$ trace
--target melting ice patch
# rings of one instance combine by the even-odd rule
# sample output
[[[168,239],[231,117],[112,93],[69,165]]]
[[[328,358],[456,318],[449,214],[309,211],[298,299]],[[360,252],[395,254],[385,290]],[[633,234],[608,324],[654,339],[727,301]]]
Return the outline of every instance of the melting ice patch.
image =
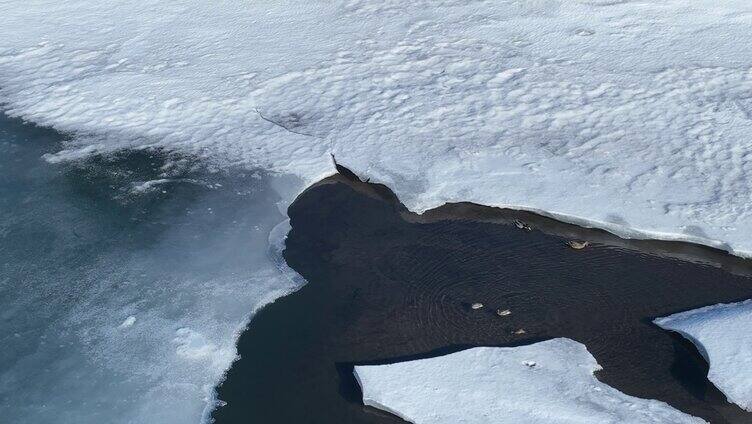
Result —
[[[705,421],[680,412],[663,402],[632,397],[598,381],[592,374],[601,368],[583,345],[568,339],[560,338],[525,346],[510,348],[483,347],[470,349],[439,357],[378,366],[356,366],[354,372],[363,392],[364,403],[393,413],[414,424],[494,423],[598,423],[653,423],[657,424],[700,423]]]
[[[720,304],[675,314],[667,317],[656,319],[655,323],[662,328],[678,332],[694,344],[709,364],[708,379],[727,396],[728,400],[747,410],[752,412],[752,299],[744,302],[729,304]]]
[[[244,171],[213,173],[192,163],[198,170],[163,174],[164,168],[173,168],[174,161],[153,152],[130,152],[79,163],[53,166],[39,160],[41,153],[58,141],[58,136],[0,117],[0,268],[0,410],[5,423],[199,423],[213,405],[213,390],[236,355],[235,340],[255,310],[300,286],[300,281],[277,271],[286,231],[272,231],[283,218],[276,203],[301,188],[299,181]],[[132,182],[174,178],[166,189],[133,194]],[[44,144],[47,135],[55,140]]]
[[[234,358],[235,354],[234,350],[221,349],[208,339],[204,335],[189,328],[179,328],[176,332],[176,336],[172,341],[177,345],[176,352],[177,355],[189,360],[198,360],[210,358],[224,365],[230,362]]]

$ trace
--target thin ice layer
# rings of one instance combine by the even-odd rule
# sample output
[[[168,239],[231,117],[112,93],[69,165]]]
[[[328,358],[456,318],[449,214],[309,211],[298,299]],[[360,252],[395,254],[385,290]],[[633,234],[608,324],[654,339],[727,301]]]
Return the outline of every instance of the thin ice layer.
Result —
[[[211,173],[193,161],[145,152],[131,152],[79,165],[48,165],[38,157],[56,144],[59,134],[23,125],[0,116],[0,345],[0,421],[4,423],[148,423],[171,424],[198,423],[210,413],[215,386],[236,356],[236,339],[256,309],[300,287],[302,278],[285,266],[281,254],[288,226],[276,206],[279,199],[301,189],[298,181],[286,181],[256,172]],[[148,191],[137,188],[152,185]]]
[[[560,338],[525,346],[510,348],[478,347],[439,357],[378,366],[356,366],[354,372],[363,392],[364,403],[393,413],[414,424],[471,423],[575,423],[579,424],[592,423],[703,423],[701,419],[687,415],[662,402],[631,397],[599,381],[592,374],[601,368],[583,345],[568,339]]]
[[[358,174],[389,185],[411,209],[419,212],[451,200],[538,210],[566,220],[606,228],[620,235],[688,240],[723,248],[741,255],[751,255],[752,198],[752,44],[744,42],[752,30],[752,3],[740,0],[663,1],[659,2],[579,0],[496,1],[432,1],[250,2],[107,2],[34,0],[22,3],[4,0],[0,42],[0,99],[13,115],[80,135],[51,161],[132,146],[156,145],[189,152],[222,163],[251,165],[297,175],[309,184],[332,171],[329,153]]]
[[[678,332],[693,343],[709,363],[708,379],[727,396],[728,400],[747,410],[752,412],[752,299],[744,302],[710,306],[657,319],[653,322],[662,328]]]

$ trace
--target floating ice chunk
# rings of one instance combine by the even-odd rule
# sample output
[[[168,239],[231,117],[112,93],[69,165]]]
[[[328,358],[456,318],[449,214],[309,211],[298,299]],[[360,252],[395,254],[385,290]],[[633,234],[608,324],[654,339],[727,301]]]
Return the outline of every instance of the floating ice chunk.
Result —
[[[363,392],[364,403],[393,413],[414,424],[499,423],[575,423],[579,424],[596,423],[703,423],[701,419],[685,414],[662,402],[629,396],[597,380],[593,373],[601,368],[583,345],[568,339],[560,338],[521,347],[507,348],[478,347],[439,357],[380,366],[356,366],[354,372]]]
[[[119,328],[123,329],[131,327],[136,321],[136,317],[131,315],[132,316],[127,317],[119,326]]]
[[[182,182],[187,182],[194,183],[197,181],[190,179],[178,179],[162,178],[158,179],[146,181],[134,182],[131,186],[131,192],[135,194],[141,194],[149,192],[156,190],[159,186],[171,183]]]
[[[156,179],[158,180],[153,180],[142,182],[137,182],[132,185],[132,192],[137,193],[145,193],[154,190],[158,186],[173,181],[170,179]]]
[[[667,317],[656,319],[655,323],[662,328],[678,332],[694,344],[709,364],[708,379],[727,396],[728,400],[747,410],[752,412],[752,299],[741,303],[720,304],[675,314]]]

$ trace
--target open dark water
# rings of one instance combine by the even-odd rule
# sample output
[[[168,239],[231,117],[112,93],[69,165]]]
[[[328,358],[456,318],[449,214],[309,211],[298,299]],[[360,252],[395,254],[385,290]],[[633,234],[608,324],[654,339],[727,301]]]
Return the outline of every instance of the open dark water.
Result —
[[[217,423],[399,423],[397,417],[361,405],[359,390],[352,375],[352,365],[392,362],[447,353],[471,346],[512,346],[563,336],[584,343],[604,369],[597,377],[629,395],[662,400],[683,411],[719,423],[751,423],[752,415],[725,401],[725,397],[706,379],[707,366],[691,343],[650,323],[653,318],[716,303],[752,298],[752,264],[715,250],[680,243],[627,241],[600,231],[583,229],[524,212],[504,211],[463,204],[449,205],[419,217],[408,213],[385,188],[337,177],[324,182],[304,192],[289,209],[292,227],[284,254],[289,264],[309,281],[308,286],[260,310],[238,342],[241,359],[234,364],[217,393],[228,404],[213,412]],[[593,246],[579,252],[564,245],[571,236],[594,241]],[[535,230],[527,232],[511,224],[517,217],[530,223]],[[501,319],[493,313],[498,308],[511,309],[512,315]],[[470,309],[472,302],[483,302],[484,309]],[[524,335],[513,334],[522,327]]]

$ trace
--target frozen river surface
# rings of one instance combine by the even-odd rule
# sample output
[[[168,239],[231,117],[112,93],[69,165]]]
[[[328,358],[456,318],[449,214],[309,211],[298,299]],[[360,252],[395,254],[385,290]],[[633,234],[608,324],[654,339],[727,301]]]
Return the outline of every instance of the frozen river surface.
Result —
[[[277,253],[268,249],[269,231],[283,219],[277,208],[281,191],[292,182],[268,178],[257,172],[214,173],[188,160],[150,152],[132,152],[65,165],[49,165],[40,156],[59,147],[61,135],[0,117],[0,338],[0,408],[5,423],[196,422],[209,410],[215,384],[235,357],[235,338],[256,308],[298,286],[276,267]]]

